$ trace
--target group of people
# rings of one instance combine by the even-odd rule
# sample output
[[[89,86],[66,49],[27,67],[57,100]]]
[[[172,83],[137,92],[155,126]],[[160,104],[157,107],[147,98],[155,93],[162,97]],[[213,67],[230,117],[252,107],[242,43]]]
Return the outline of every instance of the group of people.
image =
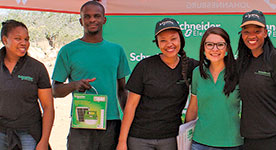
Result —
[[[51,86],[47,71],[43,64],[29,56],[27,52],[30,44],[27,27],[23,23],[13,20],[8,20],[2,23],[1,38],[3,45],[0,52],[0,150],[46,150],[51,149],[48,143],[54,119],[54,110],[53,97],[63,97],[71,93],[85,92],[90,94],[91,82],[97,89],[98,93],[108,95],[107,114],[107,126],[105,130],[70,128],[67,144],[67,150],[177,150],[177,138],[182,112],[186,104],[191,86],[191,96],[185,119],[188,122],[198,118],[194,132],[192,146],[192,150],[273,150],[276,146],[276,51],[267,33],[265,18],[261,11],[254,10],[244,14],[242,23],[238,48],[238,59],[234,58],[229,36],[225,30],[219,27],[210,27],[204,34],[200,44],[199,61],[189,58],[184,50],[185,40],[178,23],[173,18],[166,18],[156,23],[155,32],[155,42],[161,53],[144,59],[138,63],[132,72],[126,85],[125,77],[129,75],[130,71],[124,51],[120,45],[104,40],[102,34],[103,26],[106,22],[105,9],[101,4],[95,1],[88,1],[80,9],[80,23],[83,27],[84,31],[83,37],[72,42],[62,47],[58,54],[52,77],[53,82]],[[120,120],[118,101],[123,111],[123,121]],[[239,115],[241,101],[242,103],[241,120]]]

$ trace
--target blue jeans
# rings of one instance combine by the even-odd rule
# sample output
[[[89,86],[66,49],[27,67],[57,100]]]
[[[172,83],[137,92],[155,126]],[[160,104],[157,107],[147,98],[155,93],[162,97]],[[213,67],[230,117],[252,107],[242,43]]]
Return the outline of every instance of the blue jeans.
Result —
[[[19,137],[22,145],[22,150],[35,150],[35,148],[37,144],[37,143],[32,136],[25,131],[17,131]],[[8,149],[7,136],[7,135],[1,132],[0,133],[0,150],[6,150]]]
[[[194,141],[192,141],[192,143],[191,150],[240,150],[241,148],[241,146],[235,147],[213,147],[201,144]]]
[[[177,150],[177,144],[176,139],[175,137],[162,139],[146,139],[133,137],[129,136],[128,139],[128,143],[127,141],[128,146],[128,150]]]

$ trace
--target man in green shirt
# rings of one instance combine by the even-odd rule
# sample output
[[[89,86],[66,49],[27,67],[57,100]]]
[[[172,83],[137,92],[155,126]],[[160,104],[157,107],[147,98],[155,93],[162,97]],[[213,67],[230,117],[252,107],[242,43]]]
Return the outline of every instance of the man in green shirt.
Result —
[[[91,129],[79,129],[71,128],[68,138],[68,150],[85,150],[89,149],[96,150],[114,150],[117,145],[120,127],[120,119],[117,98],[117,93],[122,109],[123,109],[126,99],[127,93],[124,87],[125,85],[125,78],[130,72],[127,60],[123,48],[117,44],[111,43],[103,39],[102,34],[102,26],[106,23],[106,19],[104,15],[105,11],[103,6],[99,3],[94,1],[88,1],[81,7],[80,16],[81,14],[80,22],[84,29],[84,34],[82,38],[75,40],[61,48],[58,55],[55,66],[52,78],[53,80],[53,93],[55,97],[63,97],[71,93],[80,92],[92,93],[91,86],[89,82],[93,81],[93,85],[97,90],[99,94],[108,95],[107,112],[107,129],[103,131]],[[69,83],[63,83],[68,79],[69,79]]]

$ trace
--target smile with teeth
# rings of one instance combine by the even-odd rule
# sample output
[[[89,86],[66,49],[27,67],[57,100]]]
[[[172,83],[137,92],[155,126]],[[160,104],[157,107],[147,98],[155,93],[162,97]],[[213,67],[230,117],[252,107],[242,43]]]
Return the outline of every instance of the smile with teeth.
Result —
[[[210,54],[211,56],[216,57],[220,56],[220,54]]]
[[[174,46],[171,46],[167,47],[166,51],[168,52],[172,52],[175,51],[175,47]]]
[[[26,48],[19,48],[20,52],[25,52],[26,50]]]
[[[254,40],[251,40],[247,42],[250,44],[254,44],[258,41]]]
[[[176,49],[172,48],[170,48],[165,51],[169,52],[172,52]]]

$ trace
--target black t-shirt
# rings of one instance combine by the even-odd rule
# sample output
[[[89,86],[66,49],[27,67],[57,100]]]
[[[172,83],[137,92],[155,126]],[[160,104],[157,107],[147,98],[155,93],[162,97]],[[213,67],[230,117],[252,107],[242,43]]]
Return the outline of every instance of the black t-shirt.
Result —
[[[257,139],[270,137],[276,135],[276,82],[275,78],[276,64],[276,55],[273,56],[272,63],[274,64],[270,65],[274,68],[274,72],[271,72],[271,70],[264,62],[264,56],[262,53],[258,58],[251,57],[249,65],[245,72],[241,75],[239,83],[242,102],[242,104],[241,132],[242,136],[248,138]]]
[[[0,113],[0,127],[7,127],[11,128],[20,129],[29,128],[35,122],[40,121],[41,117],[41,114],[38,102],[38,89],[51,88],[50,82],[47,70],[43,64],[29,56],[26,55],[20,58],[11,74],[7,68],[4,63],[5,49],[4,46],[0,51]]]
[[[128,81],[126,88],[130,91],[141,95],[141,98],[136,110],[135,116],[129,133],[130,136],[135,137],[149,139],[159,139],[173,137],[177,136],[179,127],[181,123],[181,113],[186,103],[189,92],[189,88],[188,88],[183,80],[181,73],[182,69],[180,60],[176,68],[172,69],[165,64],[161,59],[159,55],[155,55],[144,59],[136,65]],[[191,79],[192,70],[198,65],[198,62],[192,59],[189,59],[188,75]]]

